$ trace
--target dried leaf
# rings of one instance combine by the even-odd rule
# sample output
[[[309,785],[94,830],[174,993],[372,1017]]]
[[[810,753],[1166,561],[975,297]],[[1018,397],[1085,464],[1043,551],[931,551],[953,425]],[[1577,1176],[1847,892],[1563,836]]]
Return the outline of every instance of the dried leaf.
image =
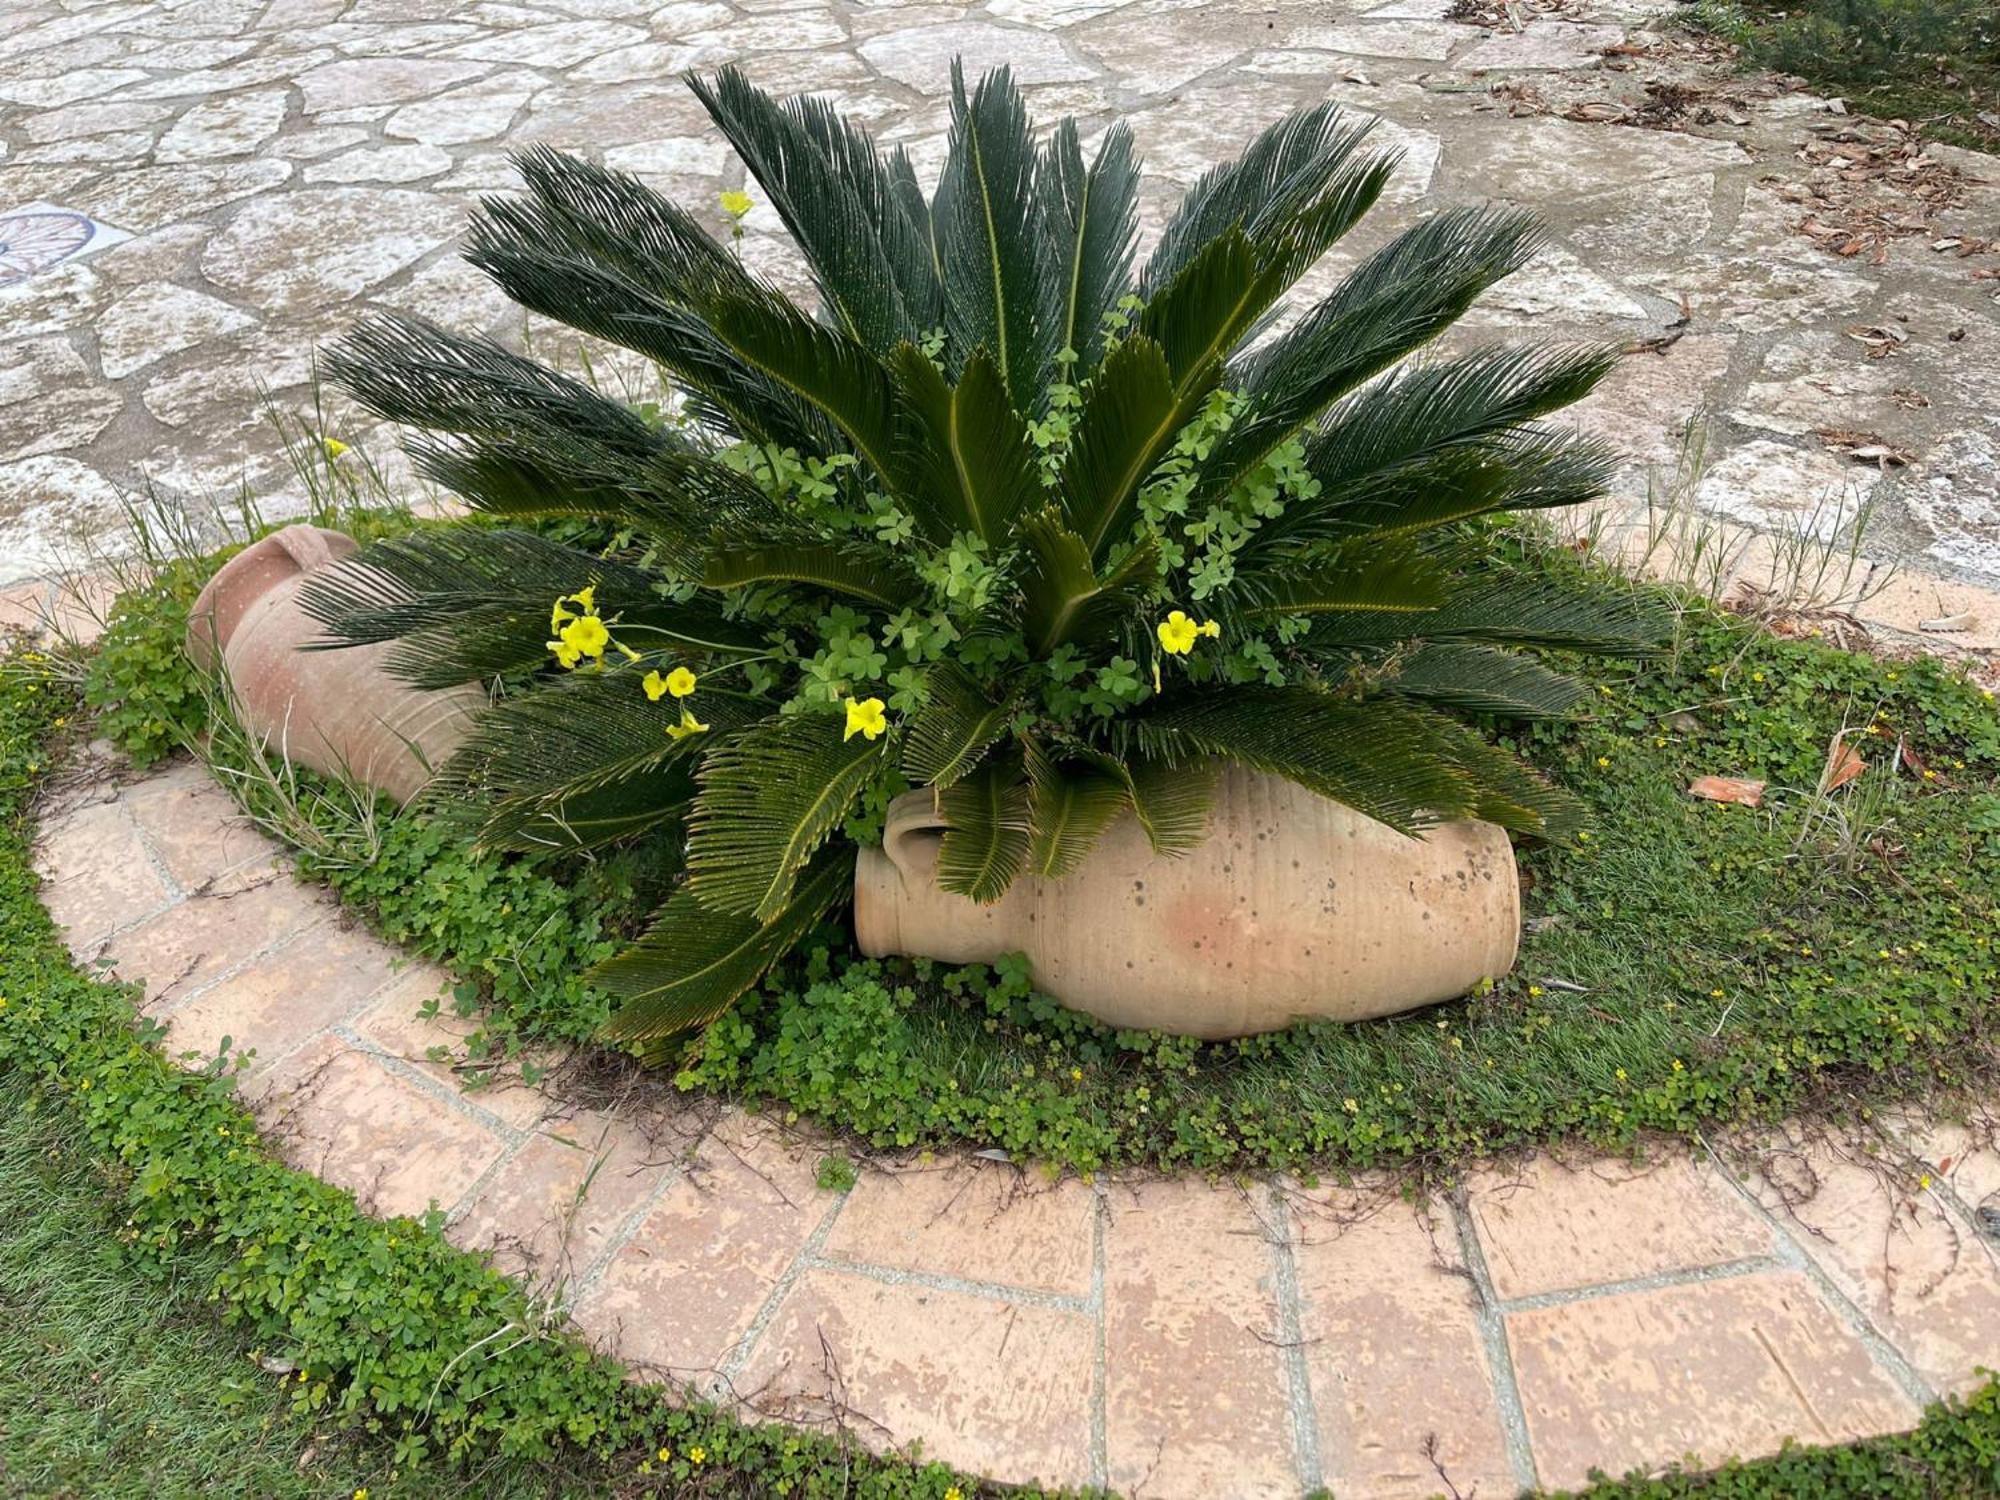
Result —
[[[1688,787],[1689,793],[1698,798],[1713,802],[1735,804],[1753,808],[1761,806],[1767,782],[1763,781],[1707,775],[1695,779]]]
[[[1934,633],[1949,633],[1970,630],[1978,624],[1978,616],[1973,611],[1965,611],[1953,615],[1918,621],[1917,627],[1919,631]]]
[[[1833,792],[1853,781],[1865,771],[1868,762],[1847,741],[1843,735],[1836,735],[1830,746],[1828,758],[1821,779],[1821,792]]]

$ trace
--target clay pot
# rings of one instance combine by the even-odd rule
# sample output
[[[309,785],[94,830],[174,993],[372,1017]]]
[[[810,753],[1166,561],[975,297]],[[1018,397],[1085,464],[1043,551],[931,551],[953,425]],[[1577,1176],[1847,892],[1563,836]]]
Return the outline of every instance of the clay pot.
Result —
[[[487,697],[472,684],[436,692],[414,689],[389,675],[385,664],[390,642],[318,652],[299,648],[324,636],[324,628],[301,611],[297,597],[307,576],[357,551],[354,540],[338,532],[299,523],[269,535],[230,559],[205,586],[190,612],[186,649],[194,662],[208,670],[220,655],[242,726],[291,760],[333,777],[351,776],[406,803],[462,742]]]
[[[943,827],[928,789],[903,795],[888,810],[883,848],[861,850],[856,869],[855,933],[864,954],[923,956],[950,963],[988,962],[1011,951],[1026,954],[1037,989],[1114,1025],[1221,1039],[1275,1030],[1306,1016],[1360,1021],[1455,997],[1512,967],[1519,934],[1519,885],[1511,847],[1504,830],[1484,822],[1453,822],[1415,840],[1282,779],[1231,768],[1220,778],[1205,844],[1178,859],[1155,855],[1133,816],[1121,816],[1077,870],[1063,880],[1018,879],[1000,901],[984,906],[936,887],[934,873]]]

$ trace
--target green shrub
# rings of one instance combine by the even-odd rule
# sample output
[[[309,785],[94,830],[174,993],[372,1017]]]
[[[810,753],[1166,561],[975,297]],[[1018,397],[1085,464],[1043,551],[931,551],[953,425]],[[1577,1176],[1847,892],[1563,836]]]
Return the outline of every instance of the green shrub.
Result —
[[[307,589],[307,606],[343,642],[397,641],[392,667],[420,685],[496,676],[512,685],[443,778],[487,848],[592,850],[640,839],[686,855],[687,875],[636,942],[591,972],[620,1001],[606,1034],[662,1059],[668,1038],[717,1016],[845,897],[854,841],[879,840],[888,801],[914,785],[936,793],[942,886],[990,902],[1019,875],[1063,876],[1127,808],[1164,854],[1199,843],[1215,769],[1230,762],[1282,775],[1404,831],[1475,814],[1535,834],[1566,827],[1575,805],[1454,714],[1531,718],[1569,710],[1581,688],[1518,646],[1639,652],[1653,636],[1625,591],[1497,564],[1475,518],[1590,498],[1612,468],[1609,451],[1536,420],[1587,393],[1615,358],[1607,349],[1494,349],[1404,363],[1541,245],[1534,222],[1509,209],[1446,210],[1395,236],[1286,330],[1259,343],[1282,296],[1375,203],[1395,164],[1330,103],[1288,115],[1195,186],[1135,274],[1138,171],[1122,125],[1087,163],[1070,120],[1039,147],[1007,71],[953,87],[951,142],[938,192],[926,203],[909,166],[811,98],[781,107],[730,70],[693,88],[768,194],[811,268],[823,305],[812,317],[757,279],[689,213],[623,176],[541,148],[520,157],[527,195],[487,201],[472,228],[470,258],[528,309],[640,351],[678,381],[684,404],[671,422],[496,348],[405,318],[367,324],[335,353],[333,375],[379,414],[419,430],[418,463],[489,519],[585,518],[596,546],[563,543],[545,531],[468,526],[385,543]]]

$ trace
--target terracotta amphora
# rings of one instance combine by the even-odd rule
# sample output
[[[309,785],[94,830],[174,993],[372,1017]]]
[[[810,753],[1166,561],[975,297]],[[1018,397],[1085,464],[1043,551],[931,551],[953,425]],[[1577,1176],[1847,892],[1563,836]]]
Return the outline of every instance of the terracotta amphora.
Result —
[[[1282,779],[1232,768],[1219,779],[1206,842],[1183,857],[1157,856],[1129,811],[1113,824],[1081,866],[1062,880],[1019,878],[998,902],[985,906],[938,888],[933,874],[944,827],[928,788],[903,795],[889,808],[883,847],[862,849],[856,869],[855,929],[864,954],[923,956],[950,963],[988,962],[1011,951],[1026,954],[1037,989],[1109,1023],[1216,1039],[1276,1030],[1300,1018],[1368,1019],[1455,997],[1512,967],[1519,937],[1519,889],[1513,853],[1505,830],[1484,822],[1452,822],[1413,839]]]
[[[387,673],[388,643],[315,651],[300,648],[324,636],[324,628],[302,611],[298,596],[307,576],[356,552],[358,544],[341,532],[296,523],[255,542],[224,565],[202,590],[190,613],[186,650],[206,670],[220,657],[242,726],[289,759],[330,776],[351,776],[405,803],[462,742],[487,697],[473,684],[439,691],[416,690]]]

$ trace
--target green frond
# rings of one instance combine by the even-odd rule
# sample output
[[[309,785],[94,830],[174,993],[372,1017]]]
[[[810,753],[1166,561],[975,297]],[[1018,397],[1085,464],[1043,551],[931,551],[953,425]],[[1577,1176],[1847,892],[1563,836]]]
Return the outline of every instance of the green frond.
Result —
[[[901,341],[917,338],[941,321],[942,294],[930,248],[927,217],[912,217],[910,201],[898,194],[894,175],[866,135],[840,117],[823,98],[807,95],[780,104],[752,85],[737,68],[727,67],[711,83],[690,75],[689,85],[760,184],[807,261],[836,326],[866,348],[882,354]]]
[[[671,839],[693,795],[694,783],[689,765],[674,764],[636,773],[623,780],[575,795],[512,799],[492,805],[478,831],[480,842],[488,848],[521,853],[585,852],[647,834]]]
[[[984,903],[998,901],[1026,865],[1030,844],[1028,790],[1017,765],[991,760],[937,795],[938,810],[946,826],[940,843],[936,870],[939,887]]]
[[[1130,277],[1137,226],[1138,167],[1130,131],[1122,121],[1106,130],[1095,157],[1086,169],[1075,122],[1067,118],[1059,124],[1043,148],[1036,175],[1043,217],[1056,274],[1050,277],[1051,304],[1046,313],[1053,351],[1071,350],[1077,357],[1073,371],[1088,371],[1097,365],[1105,340],[1104,319],[1121,298]]]
[[[1134,719],[1139,745],[1148,754],[1173,764],[1200,757],[1220,757],[1286,778],[1405,833],[1475,814],[1477,803],[1469,777],[1455,762],[1441,757],[1434,715],[1396,699],[1344,700],[1304,687],[1239,686],[1163,703]]]
[[[1474,645],[1446,642],[1425,644],[1404,658],[1389,686],[1399,694],[1447,708],[1511,718],[1557,717],[1569,711],[1586,692],[1579,680],[1552,670],[1531,659],[1512,652]]]
[[[1012,693],[994,700],[965,672],[947,661],[932,665],[925,678],[927,699],[911,720],[903,742],[901,769],[913,783],[946,789],[974,769],[988,750],[1006,733],[1019,701]]]
[[[1173,378],[1175,396],[1188,410],[1219,383],[1224,362],[1273,300],[1258,273],[1256,251],[1239,227],[1232,226],[1207,244],[1145,307],[1139,317],[1138,332],[1160,345]]]
[[[1335,401],[1438,335],[1462,314],[1483,291],[1525,263],[1540,245],[1540,232],[1532,216],[1513,210],[1462,208],[1440,213],[1402,234],[1364,261],[1341,285],[1286,332],[1232,370],[1226,382],[1245,398],[1246,408],[1203,469],[1204,492],[1222,493]]]
[[[1211,244],[1235,225],[1253,242],[1294,221],[1309,205],[1323,198],[1330,183],[1351,162],[1373,122],[1352,122],[1328,101],[1290,113],[1264,129],[1236,160],[1212,167],[1197,180],[1169,220],[1141,275],[1141,293],[1150,300],[1168,285]]]
[[[545,663],[551,602],[594,581],[600,585],[600,603],[607,612],[655,599],[650,575],[615,560],[603,559],[530,533],[469,528],[424,530],[377,542],[307,579],[299,594],[300,608],[327,631],[309,650],[388,641],[398,642],[385,664],[394,675],[419,687],[444,687]]]
[[[1089,640],[1110,630],[1121,617],[1131,614],[1144,593],[1159,581],[1159,551],[1151,537],[1140,541],[1119,564],[1100,576],[1094,568],[1087,543],[1067,528],[1053,507],[1046,507],[1021,522],[1016,531],[1027,555],[1020,579],[1023,595],[1023,619],[1035,650],[1043,655],[1065,642]]]
[[[1644,656],[1656,650],[1665,632],[1665,621],[1630,595],[1608,596],[1562,587],[1549,578],[1497,576],[1463,589],[1438,608],[1407,616],[1364,612],[1329,614],[1319,617],[1303,644],[1310,651],[1389,644],[1404,641],[1455,641],[1558,648],[1610,656]]]
[[[1370,539],[1317,554],[1294,571],[1241,572],[1231,594],[1242,614],[1252,619],[1283,615],[1353,611],[1408,615],[1440,607],[1449,596],[1449,576],[1435,561],[1413,545],[1379,544]]]
[[[767,582],[799,583],[860,599],[889,610],[895,610],[922,594],[921,583],[884,549],[860,543],[776,542],[760,545],[719,547],[709,555],[701,581],[710,589],[729,590]]]
[[[802,714],[760,725],[723,741],[707,751],[698,776],[700,790],[690,820],[688,852],[689,886],[701,900],[715,910],[772,922],[786,910],[798,872],[846,817],[867,779],[878,767],[886,747],[863,737],[843,739],[836,717]]]
[[[1022,98],[1006,66],[985,75],[968,96],[961,67],[955,60],[952,69],[952,122],[947,156],[932,210],[944,282],[948,351],[954,367],[982,346],[990,353],[1014,409],[1031,413],[1042,403],[1056,350],[1041,311],[1047,304],[1046,284],[1052,275],[1035,192],[1036,151]]]
[[[953,386],[915,345],[904,343],[889,358],[902,411],[898,466],[906,501],[929,537],[942,544],[958,533],[970,532],[1000,549],[1007,544],[1015,517],[1041,491],[1038,456],[1024,422],[1012,405],[992,356],[983,346],[967,357]]]
[[[656,1044],[711,1021],[764,976],[852,888],[853,858],[847,849],[824,849],[804,868],[779,913],[769,923],[715,910],[685,886],[664,904],[645,933],[629,948],[587,972],[585,977],[623,1001],[602,1032],[608,1041],[654,1043],[648,1053],[657,1058],[663,1049]]]
[[[1090,382],[1062,470],[1061,502],[1067,525],[1080,537],[1093,560],[1130,533],[1138,511],[1138,498],[1145,478],[1158,465],[1208,389],[1186,397],[1177,394],[1164,350],[1151,338],[1136,336],[1124,340],[1107,356]]]
[[[1023,757],[1029,783],[1031,839],[1028,869],[1040,878],[1062,878],[1076,869],[1117,815],[1130,804],[1127,781],[1088,760],[1055,761],[1030,743]]]
[[[1124,773],[1133,810],[1156,854],[1172,857],[1191,852],[1206,840],[1217,775],[1216,763],[1199,761],[1171,763],[1133,754],[1119,763]]]
[[[546,225],[514,225],[507,211],[508,199],[487,201],[469,229],[466,259],[489,275],[517,304],[587,334],[630,349],[659,364],[681,387],[695,416],[726,434],[814,453],[836,451],[836,429],[823,413],[737,356],[718,336],[700,310],[635,278],[627,269],[595,257],[588,246],[564,242],[565,219]],[[712,301],[718,288],[700,285],[684,291]]]
[[[1585,816],[1582,806],[1571,794],[1545,780],[1510,752],[1443,714],[1430,713],[1440,758],[1454,765],[1467,780],[1474,796],[1471,815],[1517,832],[1552,838],[1568,836],[1580,826]]]
[[[894,474],[895,431],[889,370],[867,348],[835,329],[814,321],[778,295],[766,296],[718,300],[707,308],[709,323],[718,338],[740,361],[828,416],[868,464],[886,480]]]

